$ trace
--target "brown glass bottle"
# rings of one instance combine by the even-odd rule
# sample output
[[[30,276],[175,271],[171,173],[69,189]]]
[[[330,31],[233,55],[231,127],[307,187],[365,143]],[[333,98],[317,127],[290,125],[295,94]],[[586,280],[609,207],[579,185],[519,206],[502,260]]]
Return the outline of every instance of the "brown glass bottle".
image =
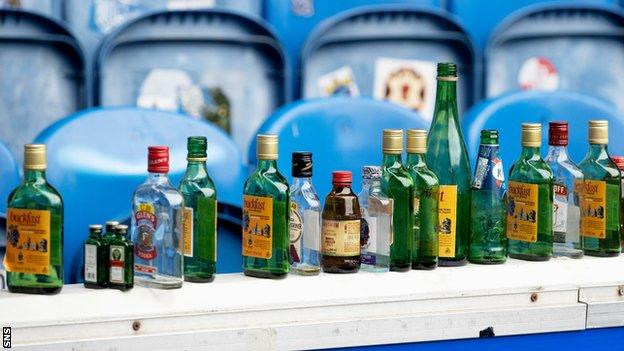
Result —
[[[350,171],[334,171],[332,175],[333,188],[326,198],[322,214],[322,260],[321,265],[324,272],[329,273],[356,273],[360,266],[360,222],[361,218],[359,202],[357,197],[351,189],[352,175]]]

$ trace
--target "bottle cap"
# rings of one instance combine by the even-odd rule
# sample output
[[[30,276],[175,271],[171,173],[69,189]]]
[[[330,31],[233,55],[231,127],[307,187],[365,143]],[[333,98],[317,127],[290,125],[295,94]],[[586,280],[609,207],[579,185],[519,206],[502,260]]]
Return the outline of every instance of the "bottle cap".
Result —
[[[148,149],[148,172],[153,173],[168,173],[169,169],[169,146],[149,146]]]
[[[568,146],[568,123],[564,121],[556,121],[554,122],[549,122],[549,145],[556,146]]]
[[[589,120],[589,144],[608,144],[608,120]]]
[[[457,65],[453,63],[450,63],[446,62],[444,63],[438,63],[437,66],[437,80],[444,81],[457,81]]]
[[[201,162],[207,160],[207,138],[202,136],[192,136],[187,138],[187,152],[188,150],[187,159],[189,161],[196,161]]]
[[[352,181],[352,173],[349,171],[333,171],[332,174],[332,183],[335,185],[350,185]]]
[[[498,144],[499,133],[498,130],[492,129],[483,129],[485,130],[481,130],[481,132],[480,136],[481,140],[480,139],[481,144],[488,144],[486,145]]]
[[[312,177],[313,173],[312,174],[313,169],[312,154],[311,152],[292,152],[292,177]]]
[[[258,134],[257,137],[257,156],[259,160],[278,160],[278,139],[277,135],[265,134]]]
[[[401,154],[403,151],[403,130],[399,129],[383,129],[383,136],[382,143],[383,153],[390,154]]]
[[[102,231],[102,225],[98,224],[91,224],[93,225],[89,225],[89,231],[93,233],[101,233]]]
[[[620,170],[624,171],[624,156],[611,156],[611,158],[616,165]]]
[[[541,147],[541,138],[542,134],[541,129],[541,124],[537,123],[522,123],[522,146],[527,147]]]
[[[426,130],[422,129],[408,129],[406,133],[407,135],[407,152],[415,154],[422,154],[426,153],[427,149],[427,134]]]
[[[127,234],[128,230],[128,226],[126,225],[121,224],[116,226],[117,233],[120,234],[124,235]]]
[[[24,147],[24,169],[31,170],[44,170],[47,168],[46,153],[46,145],[42,144],[25,144]]]
[[[117,221],[108,221],[105,223],[106,231],[107,232],[112,232],[119,224],[119,222]]]
[[[368,166],[363,166],[362,171],[362,175],[363,179],[373,180],[380,179],[382,174],[381,169],[379,166],[375,166],[367,165]]]

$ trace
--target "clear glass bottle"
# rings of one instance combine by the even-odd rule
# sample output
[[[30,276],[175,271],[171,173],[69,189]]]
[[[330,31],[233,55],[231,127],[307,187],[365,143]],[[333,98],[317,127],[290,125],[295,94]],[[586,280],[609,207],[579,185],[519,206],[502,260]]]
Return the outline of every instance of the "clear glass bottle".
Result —
[[[89,226],[89,235],[84,245],[84,285],[86,288],[99,289],[107,287],[108,283],[108,276],[107,272],[108,266],[108,245],[103,244],[102,229],[102,225],[96,224]]]
[[[132,289],[134,285],[134,251],[133,243],[127,238],[128,230],[128,226],[124,225],[118,225],[115,229],[115,233],[114,238],[110,241],[108,246],[109,250],[108,257],[109,275],[108,287],[124,291]]]
[[[568,141],[568,122],[549,122],[549,147],[547,156],[545,160],[553,172],[553,193],[554,198],[553,207],[554,211],[553,218],[553,256],[565,256],[573,258],[583,258],[580,235],[580,207],[579,188],[582,184],[583,176],[582,172],[569,157],[567,149]]]
[[[289,185],[286,179],[279,171],[277,167],[278,151],[278,139],[276,135],[257,135],[257,154],[258,162],[256,170],[249,176],[244,185],[243,194],[243,217],[242,240],[243,270],[245,275],[262,278],[278,279],[286,277],[289,271],[289,214],[288,205],[290,201],[289,190]]]
[[[437,268],[438,258],[438,210],[439,182],[437,176],[426,166],[427,131],[418,129],[409,129],[407,133],[407,162],[406,166],[414,182],[413,212],[414,216],[414,240],[412,258],[412,269],[421,269],[429,270]]]
[[[376,166],[364,166],[362,170],[363,184],[362,191],[358,194],[358,198],[362,218],[360,228],[360,242],[361,266],[362,270],[374,272],[387,272],[390,268],[390,244],[393,234],[392,230],[393,204],[393,200],[385,195],[381,189],[381,177],[382,173],[380,167]]]
[[[320,201],[312,183],[313,165],[311,152],[293,152],[292,157],[292,171],[293,183],[291,187],[290,206],[290,224],[289,228],[290,238],[290,257],[291,271],[301,275],[316,275],[320,273],[320,245],[321,213]]]
[[[624,252],[624,156],[611,156],[611,158],[620,170],[621,178],[621,191],[620,212],[620,229],[621,245]]]
[[[148,151],[148,179],[136,189],[132,201],[131,234],[135,254],[134,261],[134,273],[135,283],[146,286],[165,289],[180,288],[183,282],[183,212],[184,204],[182,195],[170,182],[167,174],[169,170],[169,148],[165,146],[149,146]]]
[[[581,194],[581,232],[584,254],[592,256],[618,256],[621,250],[620,241],[620,225],[621,177],[619,170],[608,154],[608,120],[591,120],[589,124],[589,149],[585,157],[579,165],[584,179]]]
[[[24,175],[22,183],[10,194],[8,199],[6,252],[4,262],[7,273],[7,284],[10,292],[39,294],[55,294],[61,291],[63,284],[63,204],[61,196],[46,180],[45,171],[47,167],[46,154],[46,146],[42,144],[26,144],[24,148]]]
[[[529,123],[522,123],[522,153],[511,169],[508,183],[506,233],[508,240],[509,257],[533,261],[545,261],[550,259],[552,255],[553,228],[552,224],[553,212],[553,177],[551,169],[542,158],[540,153],[541,139],[541,124]]]

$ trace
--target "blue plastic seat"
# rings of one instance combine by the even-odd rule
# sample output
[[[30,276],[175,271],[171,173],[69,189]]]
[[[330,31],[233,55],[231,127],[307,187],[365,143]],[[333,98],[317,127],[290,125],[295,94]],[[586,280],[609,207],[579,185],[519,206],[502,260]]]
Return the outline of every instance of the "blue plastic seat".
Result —
[[[291,153],[295,151],[311,151],[313,155],[314,169],[313,181],[320,197],[324,198],[331,189],[331,172],[335,170],[347,170],[353,172],[353,190],[359,193],[361,186],[361,170],[363,165],[380,165],[382,157],[382,129],[393,128],[397,129],[420,128],[428,129],[429,124],[417,113],[390,103],[362,98],[337,98],[306,100],[296,102],[283,107],[266,120],[258,132],[276,134],[279,138],[279,156],[278,165],[283,174],[291,180]],[[252,169],[257,159],[255,139],[249,150],[250,165]]]
[[[480,130],[485,129],[499,129],[501,153],[506,172],[519,156],[521,149],[521,123],[526,122],[542,123],[542,155],[545,156],[548,148],[548,121],[564,120],[569,122],[569,152],[572,159],[578,163],[584,157],[588,147],[588,121],[592,119],[609,119],[609,150],[612,155],[624,154],[624,138],[619,137],[619,133],[624,129],[624,115],[609,104],[593,97],[571,92],[520,92],[507,94],[497,98],[485,101],[471,108],[462,120],[462,126],[473,168],[480,141]]]
[[[3,181],[0,181],[0,217],[6,217],[7,204],[7,200],[10,193],[20,182],[20,176],[19,167],[15,157],[4,143],[0,142],[0,179]],[[4,228],[0,229],[4,231]]]
[[[242,184],[246,175],[243,167],[241,154],[228,136],[212,125],[183,115],[159,111],[130,108],[107,108],[83,111],[60,121],[46,129],[36,140],[48,146],[48,176],[50,183],[60,191],[65,203],[65,235],[64,256],[68,282],[75,282],[81,278],[82,244],[87,234],[87,225],[95,223],[103,223],[107,220],[124,220],[129,218],[131,199],[134,189],[147,178],[147,145],[170,145],[170,179],[176,187],[186,168],[186,138],[190,135],[202,135],[208,138],[208,170],[216,184],[219,202],[240,206]],[[223,235],[223,245],[240,239]]]
[[[32,12],[38,13],[46,16],[61,20],[63,1],[65,0],[22,0],[18,1],[0,1],[0,8],[17,9]]]

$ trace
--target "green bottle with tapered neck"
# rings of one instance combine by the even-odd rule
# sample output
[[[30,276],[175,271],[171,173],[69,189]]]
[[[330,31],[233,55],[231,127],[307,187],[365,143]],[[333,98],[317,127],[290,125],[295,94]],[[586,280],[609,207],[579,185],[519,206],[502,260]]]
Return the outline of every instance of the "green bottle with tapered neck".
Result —
[[[277,169],[278,149],[278,139],[276,135],[257,135],[257,152],[258,164],[256,170],[249,176],[244,185],[243,194],[243,215],[242,242],[243,270],[245,275],[263,278],[271,278],[276,279],[285,277],[289,270],[289,245],[290,241],[289,226],[289,185],[286,179]]]
[[[413,235],[413,196],[414,188],[413,181],[409,173],[402,163],[403,143],[403,130],[397,129],[389,129],[383,131],[382,181],[381,182],[382,190],[389,198],[393,199],[394,207],[392,225],[393,223],[393,236],[390,248],[390,270],[395,271],[407,271],[411,269],[412,265]]]
[[[426,158],[427,166],[437,175],[439,182],[439,203],[438,212],[439,266],[456,266],[465,265],[467,261],[470,232],[470,166],[466,147],[460,125],[457,104],[457,66],[452,63],[437,63],[437,84],[436,101],[433,119],[429,133]]]
[[[438,197],[439,183],[437,177],[427,166],[425,161],[426,157],[427,131],[420,129],[409,129],[407,133],[407,168],[414,182],[413,211],[414,216],[413,221],[414,234],[412,260],[412,268],[429,270],[437,267],[438,257],[438,235],[437,231],[438,221]]]
[[[102,229],[102,225],[96,224],[89,226],[89,235],[84,244],[84,285],[86,288],[99,289],[107,287],[108,283],[108,276],[107,272],[108,268],[108,259],[109,255],[108,248],[108,244],[103,244]]]
[[[42,144],[26,144],[24,152],[24,177],[22,182],[9,196],[8,201],[6,254],[3,262],[7,272],[7,284],[10,292],[41,294],[55,294],[61,291],[63,284],[63,204],[61,196],[46,180],[45,171],[47,167],[46,158],[46,147]]]
[[[208,173],[206,164],[207,158],[207,138],[200,136],[192,136],[187,139],[187,159],[188,163],[186,171],[180,184],[179,189],[184,199],[184,279],[193,282],[212,282],[216,273],[217,238],[217,194],[215,186]]]
[[[132,241],[128,237],[128,226],[119,224],[114,230],[114,236],[109,243],[108,247],[109,249],[108,257],[109,275],[108,287],[114,289],[125,291],[133,288],[134,284],[134,246]]]
[[[608,143],[608,120],[591,120],[589,124],[589,150],[579,166],[583,174],[583,186],[581,192],[581,232],[584,254],[594,256],[619,256],[621,248],[619,229],[620,221],[620,202],[621,190],[620,186],[621,178],[620,171],[609,155],[607,147]]]
[[[509,257],[533,261],[545,261],[551,258],[553,250],[553,174],[551,169],[541,156],[540,151],[542,136],[541,124],[531,123],[522,123],[522,153],[511,169],[508,183],[506,233],[508,240]]]

